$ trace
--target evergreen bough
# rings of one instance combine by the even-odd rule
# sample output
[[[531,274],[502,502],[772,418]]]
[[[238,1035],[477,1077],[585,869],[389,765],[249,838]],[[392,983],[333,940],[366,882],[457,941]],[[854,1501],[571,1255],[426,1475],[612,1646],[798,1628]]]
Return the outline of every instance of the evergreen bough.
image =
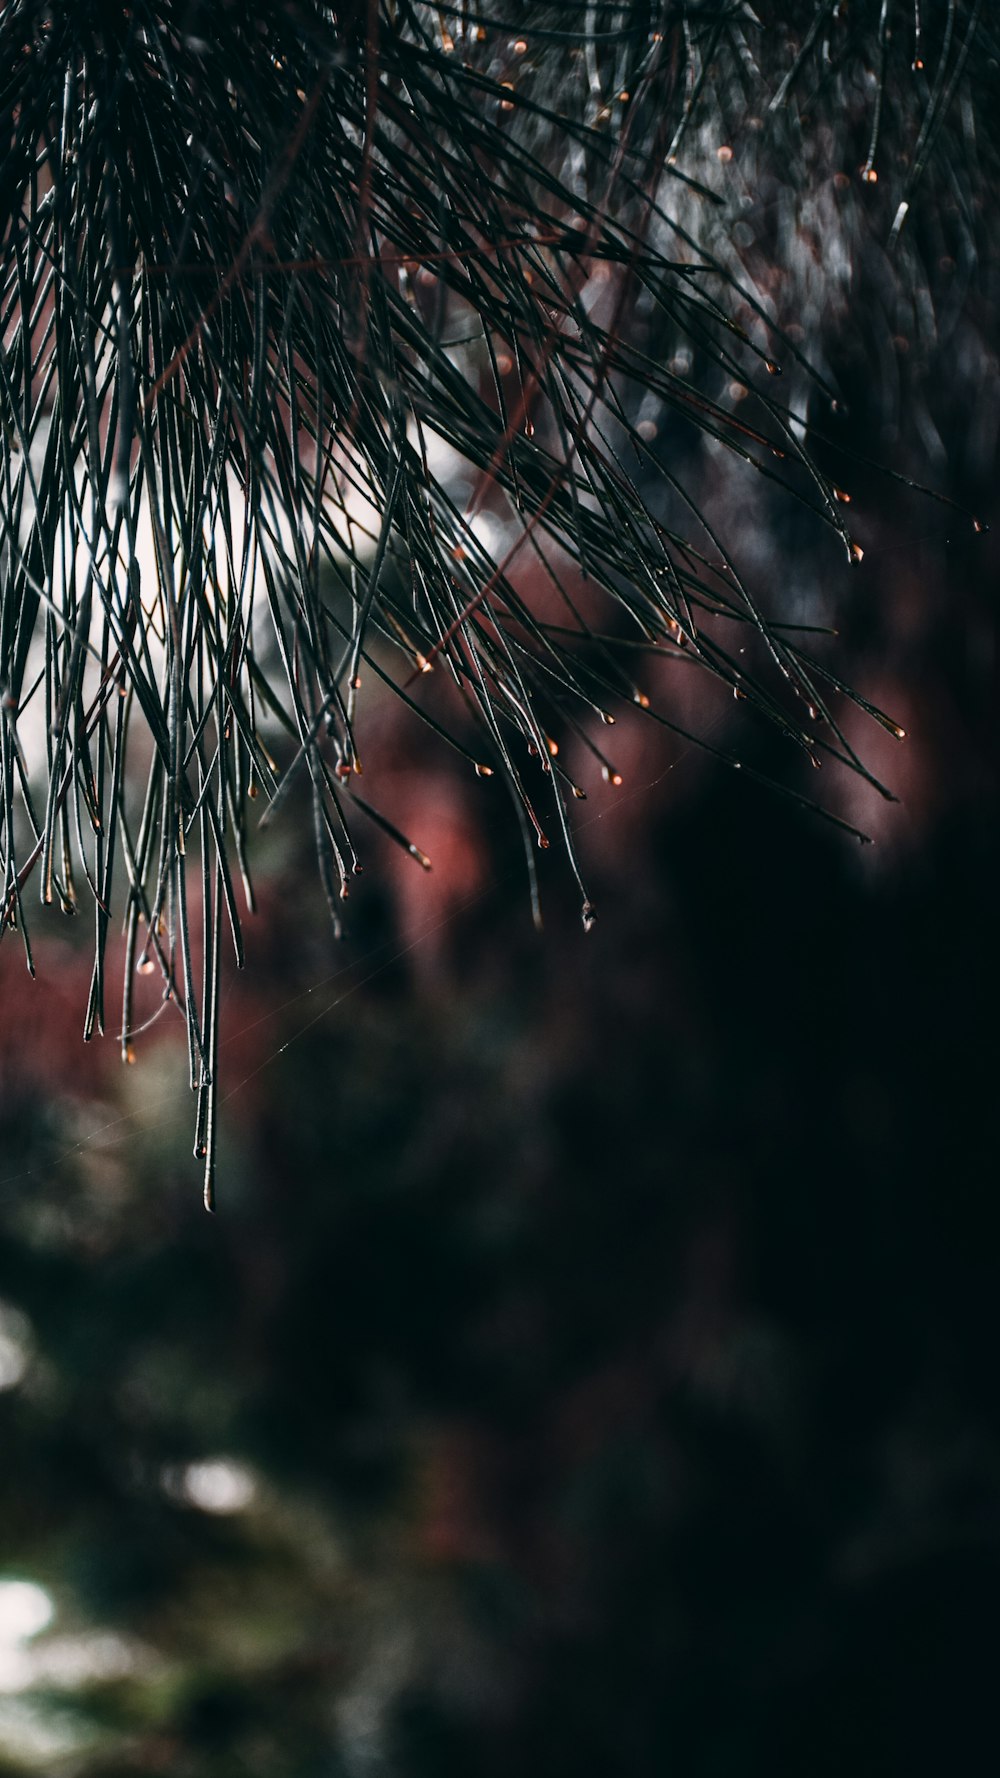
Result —
[[[708,439],[813,508],[850,560],[859,558],[842,495],[811,456],[809,421],[837,398],[825,361],[837,277],[807,265],[786,224],[830,176],[833,148],[856,186],[839,272],[869,249],[892,256],[899,302],[914,300],[943,224],[977,250],[982,223],[968,197],[995,176],[997,38],[988,7],[959,0],[801,4],[442,4],[244,0],[9,0],[0,15],[2,303],[0,558],[0,829],[4,926],[19,927],[31,967],[26,895],[32,877],[44,903],[94,905],[97,946],[84,1034],[104,1029],[107,930],[123,906],[126,950],[121,1050],[132,1055],[134,973],[154,969],[185,1016],[208,1203],[213,1199],[221,927],[242,959],[238,888],[253,908],[248,852],[253,808],[274,812],[290,787],[309,792],[323,882],[335,917],[358,863],[353,820],[359,808],[429,863],[359,792],[357,735],[368,687],[380,681],[512,792],[528,855],[558,835],[575,870],[568,781],[554,736],[590,731],[628,703],[684,733],[640,688],[644,655],[683,655],[733,688],[809,756],[831,755],[867,775],[837,716],[847,689],[804,632],[761,604],[738,547],[697,507],[689,441]],[[771,194],[771,215],[744,251],[724,186],[732,162]],[[520,569],[544,573],[562,607],[558,624],[531,608]],[[756,272],[771,257],[787,279],[792,309],[763,295]],[[464,488],[440,467],[443,443],[464,468]],[[879,222],[869,229],[863,205],[881,179]],[[200,959],[191,940],[192,901],[200,903]]]

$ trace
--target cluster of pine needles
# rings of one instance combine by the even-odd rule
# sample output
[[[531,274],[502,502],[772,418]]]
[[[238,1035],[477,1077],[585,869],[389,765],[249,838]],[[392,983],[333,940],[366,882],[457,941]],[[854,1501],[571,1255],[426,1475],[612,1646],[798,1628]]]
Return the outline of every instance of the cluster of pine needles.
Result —
[[[679,656],[737,691],[798,748],[865,772],[837,717],[849,689],[760,595],[688,486],[691,441],[709,440],[814,509],[848,560],[859,558],[837,490],[811,458],[808,430],[780,399],[786,353],[810,370],[809,340],[788,340],[712,245],[726,214],[700,146],[752,119],[784,155],[850,98],[864,138],[855,177],[871,184],[887,131],[906,150],[893,232],[910,230],[924,189],[968,151],[967,115],[998,52],[986,7],[957,0],[763,6],[623,0],[619,4],[296,0],[8,0],[0,16],[0,221],[3,330],[0,381],[0,845],[3,927],[19,929],[31,968],[29,889],[68,912],[91,903],[97,936],[85,1035],[105,1029],[107,933],[124,919],[123,1055],[133,1054],[135,974],[154,971],[185,1018],[208,1202],[213,1195],[222,929],[242,960],[241,903],[253,909],[249,848],[254,821],[311,804],[320,869],[335,921],[358,863],[357,814],[382,824],[426,866],[422,851],[360,795],[358,735],[368,689],[390,690],[479,770],[504,780],[522,826],[532,883],[534,849],[558,838],[578,876],[570,815],[574,793],[552,737],[591,734],[626,704],[685,734],[635,679],[644,656]],[[544,618],[525,594],[526,569],[548,585]]]

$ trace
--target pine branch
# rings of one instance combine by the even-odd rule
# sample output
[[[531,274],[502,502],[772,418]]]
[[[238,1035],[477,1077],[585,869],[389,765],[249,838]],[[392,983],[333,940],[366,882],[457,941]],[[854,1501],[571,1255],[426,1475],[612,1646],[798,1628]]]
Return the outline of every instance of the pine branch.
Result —
[[[186,1020],[207,1201],[212,1194],[221,925],[242,955],[236,876],[251,908],[250,811],[260,792],[275,819],[290,787],[309,787],[322,877],[335,921],[358,864],[350,817],[357,805],[396,830],[353,793],[367,683],[388,682],[477,768],[505,776],[539,846],[558,834],[579,880],[569,815],[574,788],[553,760],[552,731],[651,702],[632,677],[637,650],[685,658],[735,690],[799,748],[865,773],[833,704],[847,689],[755,592],[734,540],[719,535],[684,479],[675,440],[708,439],[812,508],[850,560],[859,558],[838,492],[810,456],[807,427],[776,395],[779,361],[795,364],[823,400],[835,395],[824,366],[835,296],[849,304],[850,274],[809,280],[779,228],[817,189],[816,157],[854,132],[866,187],[903,151],[890,231],[906,286],[926,246],[912,217],[968,159],[995,169],[995,31],[982,4],[767,7],[756,15],[746,5],[422,5],[410,0],[198,4],[198,0],[12,0],[0,18],[2,209],[0,752],[4,924],[28,937],[24,893],[34,877],[43,902],[95,907],[95,966],[84,1034],[105,1029],[105,951],[112,912],[124,899],[126,964],[121,1049],[132,1056],[135,970],[155,969]],[[743,246],[718,175],[734,162],[752,193],[784,165],[789,198],[772,237]],[[559,591],[565,622],[545,621],[526,599],[521,570],[539,556]],[[765,296],[763,269],[784,262],[794,274],[791,310]],[[434,467],[443,443],[465,464],[468,499]],[[196,964],[191,902],[200,904],[202,965]],[[486,513],[505,546],[487,547]],[[431,675],[452,691],[431,701]]]

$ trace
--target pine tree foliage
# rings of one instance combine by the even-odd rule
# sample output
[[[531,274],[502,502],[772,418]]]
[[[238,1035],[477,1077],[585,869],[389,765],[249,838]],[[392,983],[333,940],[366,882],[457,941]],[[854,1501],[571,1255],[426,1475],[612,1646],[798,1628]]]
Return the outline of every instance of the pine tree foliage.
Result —
[[[558,837],[574,864],[569,782],[555,737],[592,732],[628,704],[685,733],[640,687],[645,655],[678,656],[739,692],[799,750],[866,772],[841,727],[846,686],[741,565],[740,538],[719,533],[685,474],[698,438],[809,505],[848,561],[859,558],[839,491],[813,460],[801,403],[826,414],[837,395],[823,363],[842,268],[863,250],[864,229],[832,243],[829,275],[801,253],[801,205],[818,204],[833,140],[860,193],[888,204],[876,250],[893,256],[900,302],[922,288],[944,192],[955,229],[975,253],[983,228],[968,195],[994,168],[997,29],[979,0],[818,0],[791,6],[675,3],[417,4],[415,0],[214,0],[9,0],[0,16],[3,486],[0,496],[0,807],[4,923],[29,939],[28,886],[69,913],[91,901],[97,940],[85,1035],[104,1028],[108,928],[124,907],[126,960],[121,1049],[132,1054],[135,971],[157,971],[185,1018],[211,1201],[222,928],[242,957],[240,902],[253,906],[248,850],[257,811],[279,817],[288,791],[309,795],[322,877],[335,919],[358,863],[356,813],[381,823],[426,866],[422,852],[360,796],[358,740],[368,690],[387,685],[477,769],[508,784],[531,853]],[[751,204],[772,192],[770,218],[740,235],[721,181],[735,159]],[[544,574],[562,621],[531,607],[521,570]],[[787,301],[767,294],[767,265],[783,267]]]

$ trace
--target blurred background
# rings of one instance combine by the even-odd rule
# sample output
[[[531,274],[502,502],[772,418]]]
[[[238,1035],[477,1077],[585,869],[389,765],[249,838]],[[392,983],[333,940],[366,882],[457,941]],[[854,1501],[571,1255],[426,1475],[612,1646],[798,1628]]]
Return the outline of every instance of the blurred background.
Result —
[[[257,852],[262,912],[248,927],[249,968],[225,983],[219,1215],[202,1211],[182,1029],[159,1019],[122,1069],[114,1037],[81,1046],[91,935],[36,915],[34,984],[15,940],[0,948],[0,1767],[16,1773],[295,1778],[606,1778],[800,1778],[968,1769],[994,1740],[1000,1519],[998,1340],[995,542],[963,517],[850,462],[869,449],[995,518],[996,362],[980,345],[989,324],[945,338],[908,406],[905,338],[887,331],[899,398],[887,405],[885,367],[862,355],[833,365],[847,397],[828,468],[851,489],[864,563],[849,574],[805,524],[706,450],[698,470],[707,511],[741,502],[759,584],[801,588],[801,617],[838,627],[827,658],[908,731],[903,744],[867,722],[851,735],[901,800],[887,805],[858,778],[804,770],[721,688],[699,681],[697,711],[709,738],[871,833],[869,848],[637,716],[613,735],[622,787],[591,778],[577,839],[599,920],[587,936],[564,861],[543,858],[544,933],[535,932],[510,805],[389,702],[372,704],[365,762],[384,808],[434,859],[430,876],[374,833],[343,943],[326,926],[307,824],[290,809]]]
[[[903,797],[896,808],[849,783],[840,806],[876,833],[870,849],[640,722],[617,737],[629,773],[584,804],[579,841],[601,918],[587,937],[558,860],[543,879],[546,931],[533,931],[513,821],[417,731],[393,779],[394,709],[385,710],[383,784],[436,863],[429,877],[396,849],[375,850],[343,944],[327,937],[309,853],[291,818],[266,856],[248,970],[226,986],[220,1214],[206,1217],[192,1160],[183,1032],[157,1023],[126,1070],[112,1040],[81,1046],[88,935],[52,920],[30,985],[14,943],[0,951],[0,1526],[0,1757],[10,1773],[501,1775],[850,1773],[942,1769],[992,1738],[1000,1545],[1000,1399],[997,1392],[996,845],[992,542],[916,497],[878,494],[865,504],[865,566],[837,596],[843,655],[909,734],[866,755]],[[729,702],[722,732],[764,770],[776,748]],[[799,543],[776,522],[769,537],[773,573],[788,573]]]

